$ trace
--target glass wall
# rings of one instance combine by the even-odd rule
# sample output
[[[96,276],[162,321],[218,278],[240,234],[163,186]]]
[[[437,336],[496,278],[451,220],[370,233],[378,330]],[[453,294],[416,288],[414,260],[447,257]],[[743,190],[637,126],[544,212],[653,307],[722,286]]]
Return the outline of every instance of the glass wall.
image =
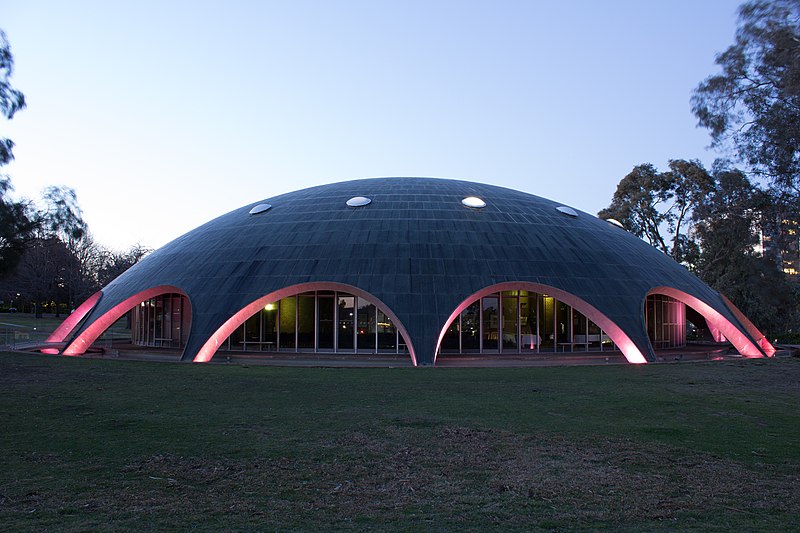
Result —
[[[338,331],[336,347],[338,351],[346,351],[353,350],[355,346],[355,296],[341,295],[338,296]]]
[[[179,294],[164,294],[142,302],[131,311],[131,328],[132,342],[135,344],[158,347],[184,347],[190,325],[190,315],[188,301],[186,297]]]
[[[376,307],[364,298],[358,298],[357,317],[357,347],[358,351],[374,352],[377,340],[377,331],[376,324],[377,320],[376,313]]]
[[[668,296],[657,294],[653,294],[646,297],[645,314],[648,335],[654,349],[681,347],[686,345],[686,309],[683,303]]]
[[[297,320],[296,311],[297,301],[295,297],[281,299],[278,306],[279,314],[279,320],[278,342],[281,350],[294,350],[296,346],[296,330]]]
[[[333,351],[334,347],[335,300],[333,292],[320,292],[317,299],[318,313],[317,347],[318,351]]]
[[[297,294],[266,305],[263,309],[250,317],[223,343],[219,350],[252,352],[271,351],[312,353],[316,352],[361,353],[405,353],[407,348],[397,329],[385,312],[367,299],[343,292],[317,291]]]
[[[480,323],[480,301],[476,301],[465,309],[460,315],[461,327],[461,348],[463,352],[468,353],[470,352],[475,353],[480,351],[481,344]]]
[[[499,350],[498,335],[499,315],[498,311],[499,307],[499,297],[495,296],[490,296],[481,299],[482,304],[481,309],[482,317],[481,321],[482,329],[482,352],[495,352]]]
[[[297,297],[298,302],[297,325],[298,323],[297,334],[297,341],[298,349],[302,351],[313,350],[316,342],[315,333],[315,324],[319,322],[316,313],[316,302],[314,294],[302,294]]]
[[[398,333],[396,327],[388,316],[383,311],[378,308],[377,311],[377,333],[378,351],[396,351],[398,346]]]
[[[528,291],[505,291],[488,295],[473,302],[449,325],[443,337],[440,349],[443,354],[473,353],[504,354],[563,352],[611,351],[616,349],[610,338],[595,324],[576,309],[552,296]]]
[[[519,305],[518,291],[507,291],[502,293],[502,349],[505,351],[515,351],[518,345],[519,335],[518,326],[520,314]]]

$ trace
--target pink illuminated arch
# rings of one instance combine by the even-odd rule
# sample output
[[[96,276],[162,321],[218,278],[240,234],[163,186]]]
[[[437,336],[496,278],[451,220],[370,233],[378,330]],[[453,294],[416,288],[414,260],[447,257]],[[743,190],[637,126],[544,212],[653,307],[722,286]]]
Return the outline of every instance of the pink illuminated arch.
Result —
[[[64,341],[67,337],[80,322],[95,306],[102,296],[102,291],[99,291],[91,296],[69,315],[45,341],[49,343],[59,343]]]
[[[250,303],[238,311],[213,333],[198,352],[193,361],[198,362],[206,362],[210,361],[218,349],[235,330],[267,304],[276,302],[283,298],[310,291],[330,290],[344,292],[365,298],[374,304],[390,318],[405,341],[408,348],[413,366],[417,365],[414,347],[405,328],[393,311],[375,296],[353,286],[345,284],[332,282],[311,282],[290,286],[270,293]]]
[[[462,302],[453,312],[447,320],[439,335],[434,356],[434,362],[439,353],[442,341],[451,323],[459,316],[462,311],[479,298],[503,291],[524,290],[551,295],[582,313],[601,328],[621,350],[628,362],[636,364],[647,363],[646,359],[626,333],[597,309],[578,297],[557,288],[541,284],[529,282],[506,282],[487,287],[473,294]]]
[[[755,339],[762,351],[769,357],[773,357],[776,352],[775,348],[753,323],[724,295],[720,293],[720,294],[728,307],[742,324],[753,339]]]
[[[89,325],[72,341],[62,353],[66,356],[75,356],[83,354],[96,340],[104,332],[127,312],[144,301],[165,294],[179,294],[189,299],[184,291],[176,287],[166,285],[151,288],[136,294],[119,303]],[[191,301],[188,307],[191,313]]]
[[[698,298],[677,289],[662,286],[651,289],[647,295],[658,294],[668,296],[687,305],[702,315],[706,320],[711,330],[716,330],[730,342],[742,356],[756,358],[765,356],[759,347],[750,340],[747,335],[712,307]],[[772,351],[772,353],[765,351],[768,355],[774,354],[774,349],[764,337],[744,316],[738,309],[723,296],[726,303],[745,327],[749,324],[757,334],[752,336],[756,339],[762,339]]]

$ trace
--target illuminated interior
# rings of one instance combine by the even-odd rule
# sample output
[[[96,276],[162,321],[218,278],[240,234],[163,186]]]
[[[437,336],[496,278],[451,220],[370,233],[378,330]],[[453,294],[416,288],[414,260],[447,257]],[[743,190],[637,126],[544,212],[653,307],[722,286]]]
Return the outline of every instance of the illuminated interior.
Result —
[[[190,322],[190,316],[187,298],[181,294],[172,293],[159,295],[144,301],[131,310],[131,334],[133,343],[146,346],[179,348],[184,346],[189,332]]]
[[[705,319],[710,330],[714,331],[715,338],[725,339],[731,343],[742,356],[749,357],[761,357],[774,353],[774,349],[757,329],[748,321],[749,327],[746,334],[728,320],[718,311],[698,298],[687,293],[671,287],[658,287],[651,290],[648,295],[648,299],[654,295],[667,296],[690,307]],[[723,296],[726,304],[733,313],[740,315],[740,319],[745,317]],[[761,343],[760,338],[766,342],[767,349],[763,349],[759,346]]]
[[[646,363],[646,359],[638,347],[621,328],[593,306],[574,295],[560,289],[530,282],[505,282],[485,288],[464,301],[451,314],[439,336],[435,356],[444,353],[445,337],[449,337],[447,347],[450,354],[479,353],[535,353],[565,351],[589,351],[594,345],[597,351],[619,349],[629,362],[635,364]],[[478,348],[475,352],[475,330],[477,326]],[[457,337],[459,341],[458,349],[455,344]]]
[[[173,286],[165,285],[150,288],[127,298],[114,306],[99,317],[95,319],[73,339],[69,343],[67,347],[62,351],[62,355],[77,356],[82,354],[109,328],[118,320],[135,307],[145,302],[162,295],[175,294],[182,295],[186,300],[186,304],[182,309],[182,322],[191,323],[191,307],[185,295],[181,290]]]
[[[492,293],[474,300],[451,321],[441,341],[440,354],[514,354],[527,353],[613,351],[617,349],[610,337],[595,323],[575,308],[551,295],[522,290],[509,290]]]
[[[681,302],[663,294],[651,294],[646,297],[645,304],[645,319],[649,339],[653,348],[658,349],[677,348],[686,346],[687,338],[686,306]]]
[[[367,297],[359,296],[347,292],[319,290],[294,294],[266,304],[234,330],[218,349],[226,351],[269,352],[407,354],[407,344],[390,317]]]

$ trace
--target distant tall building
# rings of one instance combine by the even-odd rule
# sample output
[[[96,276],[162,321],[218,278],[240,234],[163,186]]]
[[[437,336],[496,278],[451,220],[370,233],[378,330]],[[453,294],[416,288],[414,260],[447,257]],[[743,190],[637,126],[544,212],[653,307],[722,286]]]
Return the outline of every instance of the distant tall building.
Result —
[[[788,276],[791,281],[800,281],[800,215],[789,216],[781,214],[771,223],[764,224],[761,231],[761,252],[763,256],[774,260],[777,266]]]

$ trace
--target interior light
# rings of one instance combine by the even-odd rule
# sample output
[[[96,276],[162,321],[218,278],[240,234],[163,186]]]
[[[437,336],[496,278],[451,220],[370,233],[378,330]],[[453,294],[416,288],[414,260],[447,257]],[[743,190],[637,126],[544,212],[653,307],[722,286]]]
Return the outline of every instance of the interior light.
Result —
[[[273,303],[268,303],[267,305],[266,303],[265,309],[266,311],[270,311],[274,310],[275,307]]]
[[[462,204],[467,207],[476,208],[484,208],[486,205],[485,201],[477,197],[471,197],[473,196],[462,199]]]

